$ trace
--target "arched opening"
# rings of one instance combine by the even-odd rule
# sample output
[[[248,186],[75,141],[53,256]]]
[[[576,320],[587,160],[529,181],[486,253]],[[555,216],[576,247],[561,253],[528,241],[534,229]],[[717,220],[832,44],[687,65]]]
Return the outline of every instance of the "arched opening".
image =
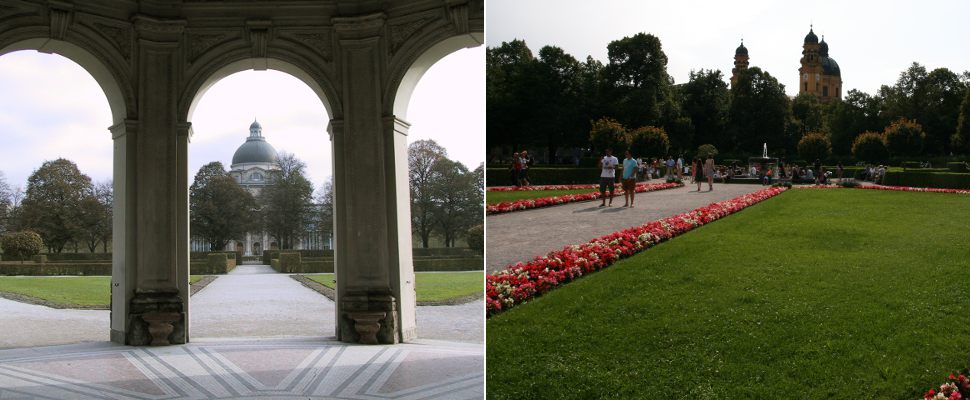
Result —
[[[0,283],[0,292],[23,294],[12,313],[9,307],[0,317],[0,336],[4,347],[32,346],[109,340],[109,330],[122,322],[110,320],[109,307],[114,304],[112,297],[123,299],[126,285],[123,269],[125,237],[124,199],[117,195],[124,176],[124,148],[113,146],[112,137],[125,136],[126,91],[105,63],[88,51],[72,43],[44,38],[24,40],[0,48],[0,105],[0,118],[5,126],[0,157],[16,197],[3,214],[18,221],[7,219],[0,230],[9,232],[27,230],[42,232],[48,239],[41,251],[48,254],[26,262],[33,264],[17,271],[4,264],[0,273],[0,280],[19,280],[11,287]],[[61,206],[56,209],[44,197],[53,182],[68,176],[81,177],[57,190],[59,194],[71,193],[70,199],[56,201]],[[64,223],[51,225],[52,217],[60,218]],[[72,329],[62,329],[67,323]]]
[[[329,121],[329,103],[321,87],[299,68],[281,61],[269,61],[267,70],[252,70],[255,62],[247,60],[228,64],[212,73],[200,84],[187,109],[186,122],[190,123],[192,135],[188,149],[188,183],[190,187],[190,237],[194,249],[199,241],[205,242],[206,260],[214,252],[235,252],[236,260],[220,271],[204,271],[216,278],[205,290],[192,297],[190,318],[193,338],[302,336],[329,336],[334,329],[333,300],[303,286],[292,275],[327,265],[320,236],[329,235],[332,228],[319,230],[317,194],[332,173],[332,156],[326,128]],[[228,219],[238,227],[217,240],[210,240],[209,230],[198,223],[200,211],[207,209],[197,202],[203,185],[199,184],[203,170],[211,167],[217,161],[225,180],[237,187],[237,195],[224,197],[234,202],[210,205],[209,209],[226,211],[223,207],[234,207],[241,213]],[[280,203],[278,193],[295,194],[293,198],[303,198],[310,189],[308,210],[303,217],[293,217],[289,203]],[[199,275],[202,254],[192,254],[189,267],[193,275]],[[299,180],[289,180],[294,172],[304,177],[310,186],[282,186]],[[290,253],[299,254],[296,263],[282,259]],[[294,163],[303,163],[302,172],[293,170]],[[248,197],[251,202],[235,202],[240,197]],[[332,250],[328,264],[332,270]],[[230,240],[240,244],[232,248]]]
[[[483,254],[467,245],[468,230],[483,220],[482,210],[484,201],[482,190],[484,151],[484,48],[476,36],[455,36],[440,42],[423,52],[403,75],[394,97],[393,110],[396,117],[406,120],[410,124],[407,134],[411,200],[411,242],[417,305],[414,316],[418,338],[457,341],[483,342],[484,303],[480,300],[483,278]],[[436,284],[443,284],[456,289],[464,287],[463,298],[452,298],[436,305],[426,290]],[[443,320],[450,321],[448,328],[440,325]],[[453,189],[443,190],[447,184]]]

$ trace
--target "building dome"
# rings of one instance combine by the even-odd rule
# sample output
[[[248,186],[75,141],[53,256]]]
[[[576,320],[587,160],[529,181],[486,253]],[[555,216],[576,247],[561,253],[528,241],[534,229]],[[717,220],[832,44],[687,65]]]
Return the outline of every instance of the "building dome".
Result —
[[[261,133],[262,128],[258,122],[254,121],[250,127],[250,134],[245,143],[238,148],[234,154],[232,160],[232,165],[248,163],[276,163],[278,155],[274,147],[267,142]]]
[[[820,48],[819,55],[825,57],[827,57],[829,52],[829,47],[827,43],[825,42],[824,37],[824,35],[820,43]]]
[[[813,29],[810,28],[810,32],[805,36],[804,43],[807,44],[818,44],[819,42],[818,38],[815,33],[814,35]]]
[[[743,40],[740,45],[736,50],[735,56],[748,56],[748,52],[747,48],[743,46]]]
[[[834,59],[830,57],[823,57],[822,62],[823,74],[825,75],[840,76],[840,67]]]

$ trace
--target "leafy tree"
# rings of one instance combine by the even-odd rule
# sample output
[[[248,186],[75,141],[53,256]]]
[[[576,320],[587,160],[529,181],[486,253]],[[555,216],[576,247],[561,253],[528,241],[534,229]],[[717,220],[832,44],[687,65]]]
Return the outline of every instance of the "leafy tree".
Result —
[[[476,186],[477,178],[462,163],[443,158],[437,161],[433,167],[436,177],[430,186],[431,195],[435,204],[432,214],[443,239],[446,247],[454,247],[458,237],[473,225],[480,223],[483,219],[483,208],[482,199]]]
[[[486,137],[488,147],[507,146],[519,148],[533,121],[531,106],[535,104],[533,85],[534,56],[523,40],[514,40],[510,42],[504,42],[498,47],[486,49],[486,104],[488,133]]]
[[[697,156],[703,159],[712,158],[716,157],[718,154],[718,150],[714,145],[710,144],[703,144],[698,147],[697,152]]]
[[[792,104],[792,116],[799,121],[802,129],[799,133],[816,132],[823,131],[823,106],[817,96],[808,92],[800,94],[793,99]]]
[[[0,247],[2,247],[5,258],[18,258],[22,264],[25,259],[37,254],[43,250],[44,244],[41,238],[37,233],[30,231],[24,231],[20,232],[11,232],[3,235],[0,239]]]
[[[415,141],[409,145],[408,155],[411,202],[412,229],[421,239],[423,249],[429,247],[431,234],[435,231],[436,225],[433,212],[436,206],[433,190],[433,186],[440,177],[436,165],[439,161],[447,159],[447,153],[445,149],[432,139]]]
[[[670,141],[666,133],[663,128],[651,126],[645,126],[635,129],[629,133],[630,150],[636,157],[662,157],[667,154],[670,147]]]
[[[726,130],[730,101],[730,93],[726,83],[720,70],[702,70],[697,72],[691,71],[689,79],[681,88],[683,111],[693,124],[695,132],[694,143],[712,143],[727,148],[733,141],[727,134]]]
[[[537,145],[546,147],[550,155],[556,154],[556,149],[562,146],[580,146],[585,145],[588,119],[583,108],[582,65],[574,58],[560,48],[552,46],[545,46],[539,50],[539,58],[535,62],[532,74],[534,103],[530,105],[533,121],[529,130],[522,133],[529,136],[531,142]]]
[[[466,233],[466,238],[468,246],[470,249],[474,250],[480,254],[484,254],[484,228],[482,224],[471,226]]]
[[[889,155],[887,148],[886,148],[884,135],[874,132],[867,131],[857,136],[852,145],[852,152],[855,157],[863,161],[873,163],[877,163],[888,159]]]
[[[965,154],[970,154],[970,88],[968,88],[961,104],[959,117],[955,132],[952,137],[952,141],[955,151]]]
[[[752,152],[761,149],[764,142],[772,149],[783,149],[787,147],[788,140],[786,136],[786,122],[789,117],[789,100],[784,91],[784,86],[769,74],[756,67],[750,67],[740,74],[737,84],[731,88],[732,98],[729,121],[731,134],[735,139],[734,149],[743,152]]]
[[[825,118],[825,124],[828,128],[834,154],[847,155],[851,154],[851,148],[853,140],[860,132],[881,130],[883,126],[879,118],[880,98],[871,96],[866,93],[853,89],[848,91],[843,101],[831,102],[826,109]]]
[[[103,246],[103,250],[107,253],[107,244],[110,239],[112,228],[112,185],[110,181],[94,185],[82,201],[80,210],[79,229],[80,237],[90,252],[94,252],[100,242]]]
[[[819,132],[810,132],[802,136],[798,144],[798,153],[801,158],[807,160],[825,160],[830,157],[832,152],[830,139],[826,134]]]
[[[47,161],[28,178],[27,190],[19,211],[20,224],[25,228],[37,232],[50,251],[58,253],[62,252],[66,245],[78,239],[80,232],[79,224],[83,200],[88,196],[92,189],[91,179],[80,172],[75,163],[62,158],[51,161]]]
[[[315,218],[313,210],[313,185],[305,176],[305,163],[290,153],[281,153],[277,160],[278,169],[269,172],[270,184],[262,189],[259,194],[257,203],[260,208],[261,219],[266,230],[279,243],[280,249],[291,249],[312,223]]]
[[[318,219],[317,225],[319,230],[325,237],[329,236],[332,237],[334,228],[334,201],[333,178],[331,175],[322,186],[316,201],[319,206]]]
[[[13,204],[13,191],[6,181],[5,177],[2,171],[0,171],[0,233],[6,232],[8,228],[9,224],[10,213],[12,212]]]
[[[892,155],[897,156],[915,156],[921,154],[926,136],[921,125],[913,121],[901,118],[886,128],[884,135],[887,148]]]
[[[607,47],[609,61],[604,71],[605,82],[612,103],[611,110],[616,118],[628,126],[660,125],[664,104],[670,97],[671,80],[666,70],[668,59],[663,51],[659,38],[650,34],[639,33],[634,36],[612,41]]]
[[[925,134],[924,150],[928,153],[935,154],[945,154],[951,150],[950,137],[957,125],[960,112],[960,108],[967,86],[961,82],[958,75],[945,68],[937,68],[930,72],[922,83],[922,95],[921,103],[917,105],[919,113],[916,117],[923,127]]]
[[[591,129],[589,135],[589,140],[596,151],[601,153],[607,149],[612,149],[614,154],[622,154],[628,147],[627,131],[625,127],[615,120],[607,117],[603,117],[595,121],[591,122]]]
[[[238,184],[227,172],[221,162],[209,162],[200,168],[189,190],[190,198],[190,227],[193,236],[199,237],[209,244],[210,251],[223,250],[230,240],[240,238],[253,228],[255,201],[252,195]]]

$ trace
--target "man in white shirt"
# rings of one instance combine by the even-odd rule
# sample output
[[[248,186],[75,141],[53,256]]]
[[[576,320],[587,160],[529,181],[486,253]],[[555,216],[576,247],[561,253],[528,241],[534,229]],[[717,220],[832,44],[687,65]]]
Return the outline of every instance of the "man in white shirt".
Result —
[[[676,161],[677,177],[679,180],[683,180],[684,161],[682,155],[679,155]]]
[[[611,207],[615,189],[615,171],[620,161],[614,156],[612,156],[612,149],[606,149],[605,155],[601,161],[600,190],[601,196],[603,200],[600,206],[601,207],[607,206],[606,195],[607,188],[609,191],[609,204]]]

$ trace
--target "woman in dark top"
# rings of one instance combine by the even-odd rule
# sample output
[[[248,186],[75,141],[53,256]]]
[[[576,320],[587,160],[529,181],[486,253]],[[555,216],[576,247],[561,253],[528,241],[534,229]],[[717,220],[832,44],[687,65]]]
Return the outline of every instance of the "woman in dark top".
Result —
[[[697,191],[700,192],[701,190],[701,184],[704,179],[703,170],[703,160],[697,156],[694,161],[692,167],[692,172],[694,180],[697,184]]]

